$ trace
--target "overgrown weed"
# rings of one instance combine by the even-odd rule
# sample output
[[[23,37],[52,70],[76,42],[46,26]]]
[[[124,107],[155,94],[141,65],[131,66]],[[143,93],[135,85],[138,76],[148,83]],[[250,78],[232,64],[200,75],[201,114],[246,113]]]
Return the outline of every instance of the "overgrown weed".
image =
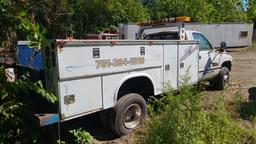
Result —
[[[28,102],[29,100],[32,101],[29,96],[37,97],[42,98],[51,104],[53,104],[57,101],[57,97],[53,94],[46,91],[43,86],[41,81],[33,82],[29,80],[28,75],[24,75],[19,77],[17,77],[15,81],[9,81],[6,76],[4,67],[0,66],[0,144],[7,143],[39,143],[43,140],[39,126],[35,119],[35,111],[30,106]]]
[[[149,106],[150,116],[146,123],[142,128],[140,135],[136,135],[134,139],[134,143],[159,144],[171,143],[184,144],[193,144],[216,143],[225,143],[229,144],[238,143],[256,143],[256,132],[251,129],[247,129],[239,125],[236,120],[232,118],[227,109],[225,105],[225,101],[223,97],[214,97],[213,101],[209,105],[205,110],[202,103],[204,97],[198,87],[182,85],[177,92],[169,88],[163,97],[159,99],[155,98],[152,98]],[[241,94],[237,93],[236,96],[237,101],[235,103],[237,109],[240,109],[242,98]]]

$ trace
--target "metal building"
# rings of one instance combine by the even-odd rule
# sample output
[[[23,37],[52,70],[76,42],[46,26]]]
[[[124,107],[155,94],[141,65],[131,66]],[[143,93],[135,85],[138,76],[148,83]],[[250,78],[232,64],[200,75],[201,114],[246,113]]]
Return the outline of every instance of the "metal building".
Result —
[[[201,24],[193,23],[189,23],[186,25],[186,29],[194,30],[199,31],[205,34],[205,35],[212,44],[215,47],[219,47],[221,41],[225,41],[227,43],[227,47],[242,47],[251,45],[252,41],[253,31],[253,23],[248,23],[250,24],[244,23],[232,23],[212,24]]]
[[[227,47],[241,47],[250,46],[252,42],[253,30],[253,23],[232,23],[208,24],[190,23],[186,23],[186,29],[191,30],[199,31],[203,33],[213,45],[215,47],[220,47],[220,43],[221,41],[225,41],[227,43]],[[120,27],[119,33],[120,31],[120,38],[127,39],[135,39],[136,37],[136,33],[138,32],[139,28],[135,23],[132,23],[128,24],[120,24],[119,29]]]

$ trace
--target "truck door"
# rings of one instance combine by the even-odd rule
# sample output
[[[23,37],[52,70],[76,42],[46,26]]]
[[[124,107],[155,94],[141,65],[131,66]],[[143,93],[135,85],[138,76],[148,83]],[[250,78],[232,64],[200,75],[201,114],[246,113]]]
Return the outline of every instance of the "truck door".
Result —
[[[179,86],[185,84],[190,84],[198,82],[198,69],[199,64],[198,61],[199,49],[197,44],[196,43],[192,44],[187,43],[185,44],[179,44],[178,47],[179,54],[178,65],[178,72],[179,76],[178,83]]]
[[[220,58],[219,54],[216,52],[210,43],[203,34],[195,32],[193,32],[192,35],[194,40],[199,40],[200,44],[199,47],[199,80],[206,80],[211,78],[217,75],[220,68],[219,62]]]

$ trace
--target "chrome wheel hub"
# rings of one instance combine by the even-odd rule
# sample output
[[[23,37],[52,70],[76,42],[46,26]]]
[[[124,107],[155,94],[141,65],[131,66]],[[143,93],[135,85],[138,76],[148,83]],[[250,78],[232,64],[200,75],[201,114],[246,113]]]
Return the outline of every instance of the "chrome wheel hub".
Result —
[[[124,126],[129,129],[132,129],[139,125],[141,120],[142,111],[141,107],[137,104],[133,104],[131,105],[125,110],[124,119]]]
[[[229,75],[230,74],[226,73],[224,75],[224,84],[227,84],[229,81]]]

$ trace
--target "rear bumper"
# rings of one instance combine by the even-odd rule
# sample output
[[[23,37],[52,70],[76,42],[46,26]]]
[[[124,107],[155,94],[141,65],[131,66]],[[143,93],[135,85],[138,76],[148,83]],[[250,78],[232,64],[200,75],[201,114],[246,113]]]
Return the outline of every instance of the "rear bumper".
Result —
[[[38,119],[40,126],[41,127],[53,124],[59,122],[60,122],[60,118],[59,114],[51,113],[52,114],[47,113],[45,114],[37,114],[35,115]]]

